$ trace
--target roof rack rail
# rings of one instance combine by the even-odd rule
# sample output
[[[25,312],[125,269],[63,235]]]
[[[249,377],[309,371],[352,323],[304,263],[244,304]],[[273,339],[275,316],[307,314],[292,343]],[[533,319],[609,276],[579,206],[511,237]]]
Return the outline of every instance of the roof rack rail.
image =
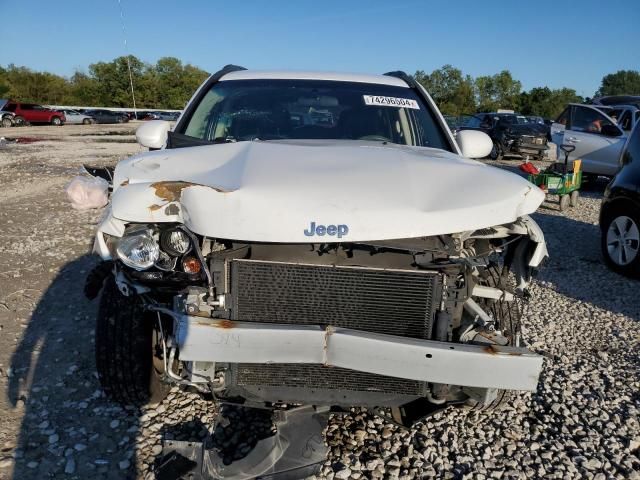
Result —
[[[406,73],[407,72],[402,71],[398,70],[400,71],[393,71],[385,73],[382,75],[398,78],[406,82],[410,87],[415,88],[418,86],[418,85],[414,78]]]

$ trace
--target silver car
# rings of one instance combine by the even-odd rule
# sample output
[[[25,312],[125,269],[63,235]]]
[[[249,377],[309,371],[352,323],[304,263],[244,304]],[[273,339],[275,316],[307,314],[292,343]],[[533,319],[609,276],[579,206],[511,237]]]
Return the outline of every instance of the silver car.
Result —
[[[569,162],[581,158],[583,171],[587,175],[600,175],[612,177],[618,169],[621,150],[627,139],[628,133],[623,130],[616,119],[612,118],[605,109],[595,105],[575,104],[569,104],[552,125],[550,133],[553,141],[556,145],[569,144],[576,147],[569,155]],[[558,150],[558,158],[564,158],[564,154]]]
[[[69,109],[64,109],[60,110],[65,114],[67,124],[91,124],[95,123],[95,119],[88,115],[83,114],[75,110]]]

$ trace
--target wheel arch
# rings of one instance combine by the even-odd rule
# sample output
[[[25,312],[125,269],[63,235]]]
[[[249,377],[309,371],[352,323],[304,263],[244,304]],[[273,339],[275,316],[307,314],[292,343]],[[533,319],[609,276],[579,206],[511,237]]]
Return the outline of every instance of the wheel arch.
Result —
[[[613,212],[628,208],[634,209],[640,214],[640,202],[626,195],[621,195],[608,200],[602,204],[599,217],[599,226],[602,233],[605,221]]]

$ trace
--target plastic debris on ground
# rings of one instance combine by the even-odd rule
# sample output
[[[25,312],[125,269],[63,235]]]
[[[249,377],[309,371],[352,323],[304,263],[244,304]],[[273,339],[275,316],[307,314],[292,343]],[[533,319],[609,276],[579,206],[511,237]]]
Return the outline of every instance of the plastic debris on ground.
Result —
[[[109,183],[104,179],[95,177],[75,176],[67,186],[65,190],[73,208],[79,210],[84,210],[100,208],[105,206],[108,202],[108,191]]]

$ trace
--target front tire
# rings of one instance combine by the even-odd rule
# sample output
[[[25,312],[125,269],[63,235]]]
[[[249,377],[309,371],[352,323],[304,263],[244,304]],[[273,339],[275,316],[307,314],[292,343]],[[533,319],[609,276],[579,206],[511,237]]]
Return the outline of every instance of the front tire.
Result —
[[[640,278],[640,216],[638,212],[629,207],[619,206],[605,216],[602,226],[601,237],[601,249],[606,264],[613,271],[622,275],[634,278]]]
[[[81,122],[85,125],[88,125],[92,123],[92,121],[90,119],[86,118]]]
[[[126,297],[119,291],[113,277],[109,276],[105,282],[101,298],[97,319],[95,345],[96,365],[99,380],[106,394],[113,400],[121,404],[139,406],[158,403],[164,399],[171,388],[161,381],[160,374],[154,366],[154,330],[155,319],[146,312],[139,297],[135,295]]]
[[[10,117],[3,117],[1,123],[2,127],[6,128],[11,127],[13,126],[13,122]]]
[[[502,159],[503,158],[503,154],[501,149],[499,145],[495,142],[494,141],[492,151],[491,151],[489,156],[491,160],[495,160],[498,161]]]
[[[522,307],[519,300],[508,301],[500,299],[479,299],[478,302],[490,316],[494,317],[496,329],[509,339],[508,346],[520,346],[521,330]],[[510,293],[514,293],[515,278],[508,268],[502,265],[494,264],[487,268],[484,278],[480,283],[484,285],[500,289]],[[481,403],[469,397],[464,406],[471,411],[500,411],[509,407],[517,395],[515,391],[498,389],[494,400],[486,404]]]

